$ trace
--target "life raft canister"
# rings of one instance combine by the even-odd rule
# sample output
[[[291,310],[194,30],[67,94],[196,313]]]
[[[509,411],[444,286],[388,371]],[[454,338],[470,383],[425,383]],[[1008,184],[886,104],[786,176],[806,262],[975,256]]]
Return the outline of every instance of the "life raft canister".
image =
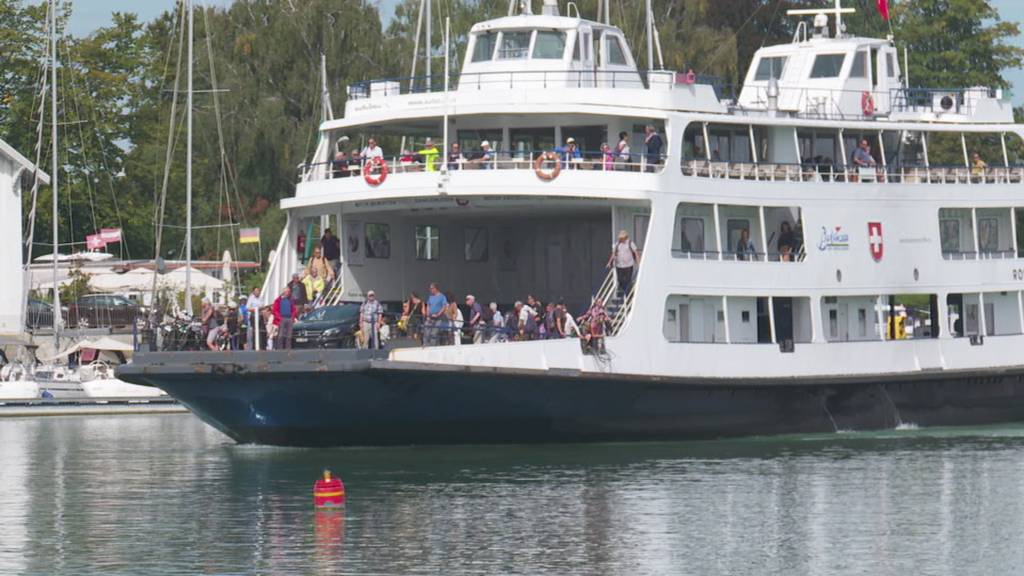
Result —
[[[333,476],[330,470],[324,470],[322,479],[319,479],[315,482],[313,491],[315,507],[320,508],[339,507],[345,505],[345,491],[344,486],[340,478]]]
[[[364,179],[370,186],[378,186],[386,180],[388,173],[388,167],[381,157],[373,157],[366,161],[362,171]]]
[[[537,177],[544,181],[549,181],[553,180],[559,176],[561,169],[561,160],[558,154],[549,151],[539,155],[534,162],[534,170]],[[545,170],[543,167],[545,161],[554,161],[554,167],[549,171]]]
[[[863,112],[865,116],[870,116],[874,114],[875,110],[875,102],[871,93],[866,91],[862,93],[861,103]]]

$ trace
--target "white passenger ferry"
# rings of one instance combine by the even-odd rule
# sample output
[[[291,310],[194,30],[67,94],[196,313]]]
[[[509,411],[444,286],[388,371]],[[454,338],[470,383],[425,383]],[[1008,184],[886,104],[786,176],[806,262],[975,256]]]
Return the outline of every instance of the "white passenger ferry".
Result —
[[[341,232],[343,278],[327,296],[330,301],[359,300],[372,288],[381,301],[399,301],[437,281],[443,289],[499,303],[503,311],[532,293],[544,300],[564,299],[576,315],[595,297],[608,305],[613,321],[602,353],[585,353],[576,339],[397,348],[380,353],[343,351],[145,354],[120,371],[124,379],[161,387],[238,441],[298,445],[666,439],[818,431],[1024,420],[1024,364],[1016,354],[1024,343],[1024,267],[1020,232],[1022,167],[1014,163],[1022,132],[1000,91],[983,88],[932,91],[909,88],[894,41],[847,36],[838,10],[824,10],[799,27],[791,43],[760,49],[736,97],[687,71],[641,70],[617,27],[581,17],[570,3],[566,16],[549,0],[541,14],[519,13],[473,25],[461,71],[450,78],[381,80],[350,87],[344,118],[324,121],[317,156],[301,168],[295,196],[281,202],[289,217],[264,289],[272,299],[300,267],[299,237],[315,238],[327,225]],[[619,230],[625,230],[643,252],[632,289],[620,299],[604,264]],[[333,164],[338,149],[360,148],[371,137],[386,144],[383,163]],[[409,161],[401,148],[419,152],[431,137],[443,154],[436,164]],[[571,137],[583,152],[575,159],[536,160]],[[659,154],[644,147],[646,126],[653,126],[665,143]],[[601,143],[616,149],[623,131],[631,154],[603,156]],[[467,158],[448,161],[443,145],[458,142]],[[471,156],[487,140],[493,154]]]

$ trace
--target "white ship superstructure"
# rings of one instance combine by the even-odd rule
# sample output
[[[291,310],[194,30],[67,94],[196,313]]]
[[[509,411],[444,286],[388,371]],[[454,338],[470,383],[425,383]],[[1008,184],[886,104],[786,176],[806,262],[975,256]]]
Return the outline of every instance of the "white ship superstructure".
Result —
[[[464,65],[448,93],[422,79],[382,80],[350,88],[345,118],[324,123],[317,158],[302,168],[296,195],[282,202],[290,221],[265,289],[274,295],[300,265],[294,246],[311,225],[333,223],[344,244],[342,299],[360,299],[372,288],[382,300],[398,301],[436,281],[446,289],[508,306],[532,293],[545,300],[564,298],[579,313],[593,296],[614,297],[603,266],[617,230],[627,230],[643,250],[634,291],[618,309],[606,357],[585,356],[574,339],[394,350],[391,359],[449,365],[718,378],[826,376],[992,368],[1019,364],[1012,350],[1023,343],[1022,272],[1017,234],[1022,172],[1006,148],[1019,142],[1021,131],[999,91],[983,88],[937,91],[907,89],[893,42],[832,34],[827,15],[819,15],[812,30],[802,25],[792,43],[758,50],[739,97],[729,100],[688,72],[639,71],[620,30],[606,24],[548,13],[515,15],[478,24],[470,32]],[[445,118],[449,143],[458,142],[466,155],[487,139],[498,154],[482,162],[438,162],[437,171],[401,159],[401,150],[386,150],[388,176],[375,186],[356,172],[345,178],[330,165],[340,139],[402,141],[415,152],[430,137],[441,149]],[[532,160],[573,137],[584,151],[582,161],[568,162],[554,180],[539,179]],[[607,164],[598,149],[603,142],[615,147],[618,132],[627,132],[632,153],[628,162]],[[955,165],[939,165],[928,150],[952,141],[963,158]],[[653,124],[665,140],[662,157],[645,154],[643,129]],[[800,239],[792,255],[776,249],[784,221]],[[861,140],[868,140],[875,167],[857,167],[852,158]],[[757,253],[742,259],[736,255],[737,237],[746,227]],[[983,167],[970,158],[980,148],[999,153]]]

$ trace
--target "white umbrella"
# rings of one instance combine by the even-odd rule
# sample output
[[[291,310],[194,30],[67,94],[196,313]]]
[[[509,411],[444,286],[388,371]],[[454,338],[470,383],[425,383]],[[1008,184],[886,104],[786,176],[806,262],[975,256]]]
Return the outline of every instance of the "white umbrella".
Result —
[[[232,258],[230,250],[225,250],[223,254],[222,261],[223,262],[221,279],[226,283],[232,283]]]

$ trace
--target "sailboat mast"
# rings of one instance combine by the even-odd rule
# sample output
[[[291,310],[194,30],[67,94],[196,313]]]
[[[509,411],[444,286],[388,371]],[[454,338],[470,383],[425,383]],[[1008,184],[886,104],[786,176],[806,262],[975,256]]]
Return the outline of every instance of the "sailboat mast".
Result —
[[[62,317],[58,281],[59,228],[58,223],[58,190],[59,168],[58,154],[57,77],[57,0],[51,0],[50,7],[51,92],[52,184],[52,241],[53,251],[52,255],[53,291],[53,320],[54,352],[59,351],[60,327]]]
[[[193,51],[194,17],[192,0],[186,0],[186,9],[188,10],[187,89],[186,121],[187,127],[186,176],[186,237],[185,258],[186,262],[184,300],[185,310],[190,317],[193,313],[191,284],[192,248],[192,152],[193,138],[192,134],[193,122],[192,114],[193,110]]]
[[[426,42],[425,47],[426,62],[425,63],[427,92],[430,92],[432,85],[432,59],[431,18],[431,6],[432,0],[426,0],[425,5],[426,32],[425,37]]]

